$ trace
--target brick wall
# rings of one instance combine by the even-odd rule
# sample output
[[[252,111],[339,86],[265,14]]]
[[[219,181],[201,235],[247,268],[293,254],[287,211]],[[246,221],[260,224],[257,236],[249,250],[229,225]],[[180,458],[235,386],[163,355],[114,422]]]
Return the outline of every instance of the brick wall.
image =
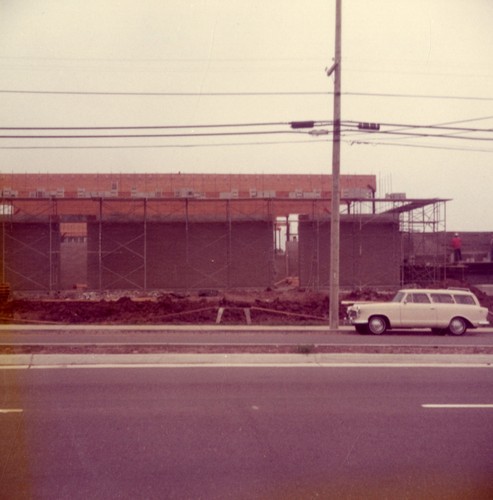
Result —
[[[67,197],[77,197],[78,195],[116,197],[128,197],[134,195],[149,196],[157,194],[164,197],[174,197],[176,192],[189,189],[198,194],[202,194],[209,198],[217,198],[220,194],[237,190],[238,197],[250,198],[254,189],[257,193],[268,192],[275,192],[277,197],[287,197],[296,190],[309,193],[319,190],[323,196],[330,196],[332,184],[330,175],[263,175],[241,174],[178,174],[5,174],[0,174],[0,191],[9,190],[17,192],[17,197],[27,197],[34,193]],[[341,189],[359,189],[376,191],[376,177],[372,175],[342,175],[340,179]]]

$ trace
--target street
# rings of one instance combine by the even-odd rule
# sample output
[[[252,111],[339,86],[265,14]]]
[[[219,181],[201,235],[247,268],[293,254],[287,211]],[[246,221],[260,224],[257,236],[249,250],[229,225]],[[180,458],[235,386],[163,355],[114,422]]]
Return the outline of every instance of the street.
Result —
[[[1,367],[0,441],[1,499],[34,498],[46,499],[183,498],[492,498],[493,490],[493,372],[490,365],[421,367],[397,366],[385,368],[362,364],[358,367],[277,365],[256,367],[243,364],[219,367],[198,362],[195,366],[166,364],[146,367],[115,365],[69,367],[55,364],[26,368]]]

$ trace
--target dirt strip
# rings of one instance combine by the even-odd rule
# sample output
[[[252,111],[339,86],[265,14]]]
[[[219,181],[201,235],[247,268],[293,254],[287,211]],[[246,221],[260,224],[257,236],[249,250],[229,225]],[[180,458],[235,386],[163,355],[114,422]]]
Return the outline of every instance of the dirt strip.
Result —
[[[162,344],[152,345],[148,344],[136,345],[96,345],[52,345],[44,345],[0,346],[0,354],[151,354],[174,353],[190,353],[199,354],[222,353],[226,354],[237,353],[257,354],[261,353],[278,354],[294,353],[299,354],[332,353],[393,354],[493,354],[493,346],[476,346],[468,345],[454,346],[436,345],[432,346],[400,345],[338,345],[316,344],[298,344],[294,345],[278,344],[253,344],[235,345],[229,344],[215,345]]]

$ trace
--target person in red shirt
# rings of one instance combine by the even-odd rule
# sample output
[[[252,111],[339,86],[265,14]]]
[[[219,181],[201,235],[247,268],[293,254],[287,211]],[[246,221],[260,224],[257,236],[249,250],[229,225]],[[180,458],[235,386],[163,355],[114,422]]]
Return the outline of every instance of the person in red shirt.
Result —
[[[454,252],[454,262],[456,263],[461,261],[462,259],[461,249],[462,243],[461,239],[458,233],[455,233],[452,239],[451,244],[452,247]]]

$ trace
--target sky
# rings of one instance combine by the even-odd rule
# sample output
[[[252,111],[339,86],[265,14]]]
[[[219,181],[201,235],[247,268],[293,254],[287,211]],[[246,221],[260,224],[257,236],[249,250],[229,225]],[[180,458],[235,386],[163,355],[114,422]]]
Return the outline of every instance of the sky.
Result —
[[[138,0],[0,0],[0,173],[175,173],[330,174],[332,157],[333,77],[325,73],[332,64],[335,48],[335,0]],[[451,199],[446,210],[448,231],[493,231],[492,187],[493,173],[493,0],[342,0],[341,118],[342,122],[341,174],[375,174],[379,197],[390,193],[406,193],[407,197]],[[311,135],[309,130],[292,130],[288,123],[306,120],[321,122],[316,128],[328,135]],[[379,123],[380,131],[360,131],[356,125],[361,122]]]

